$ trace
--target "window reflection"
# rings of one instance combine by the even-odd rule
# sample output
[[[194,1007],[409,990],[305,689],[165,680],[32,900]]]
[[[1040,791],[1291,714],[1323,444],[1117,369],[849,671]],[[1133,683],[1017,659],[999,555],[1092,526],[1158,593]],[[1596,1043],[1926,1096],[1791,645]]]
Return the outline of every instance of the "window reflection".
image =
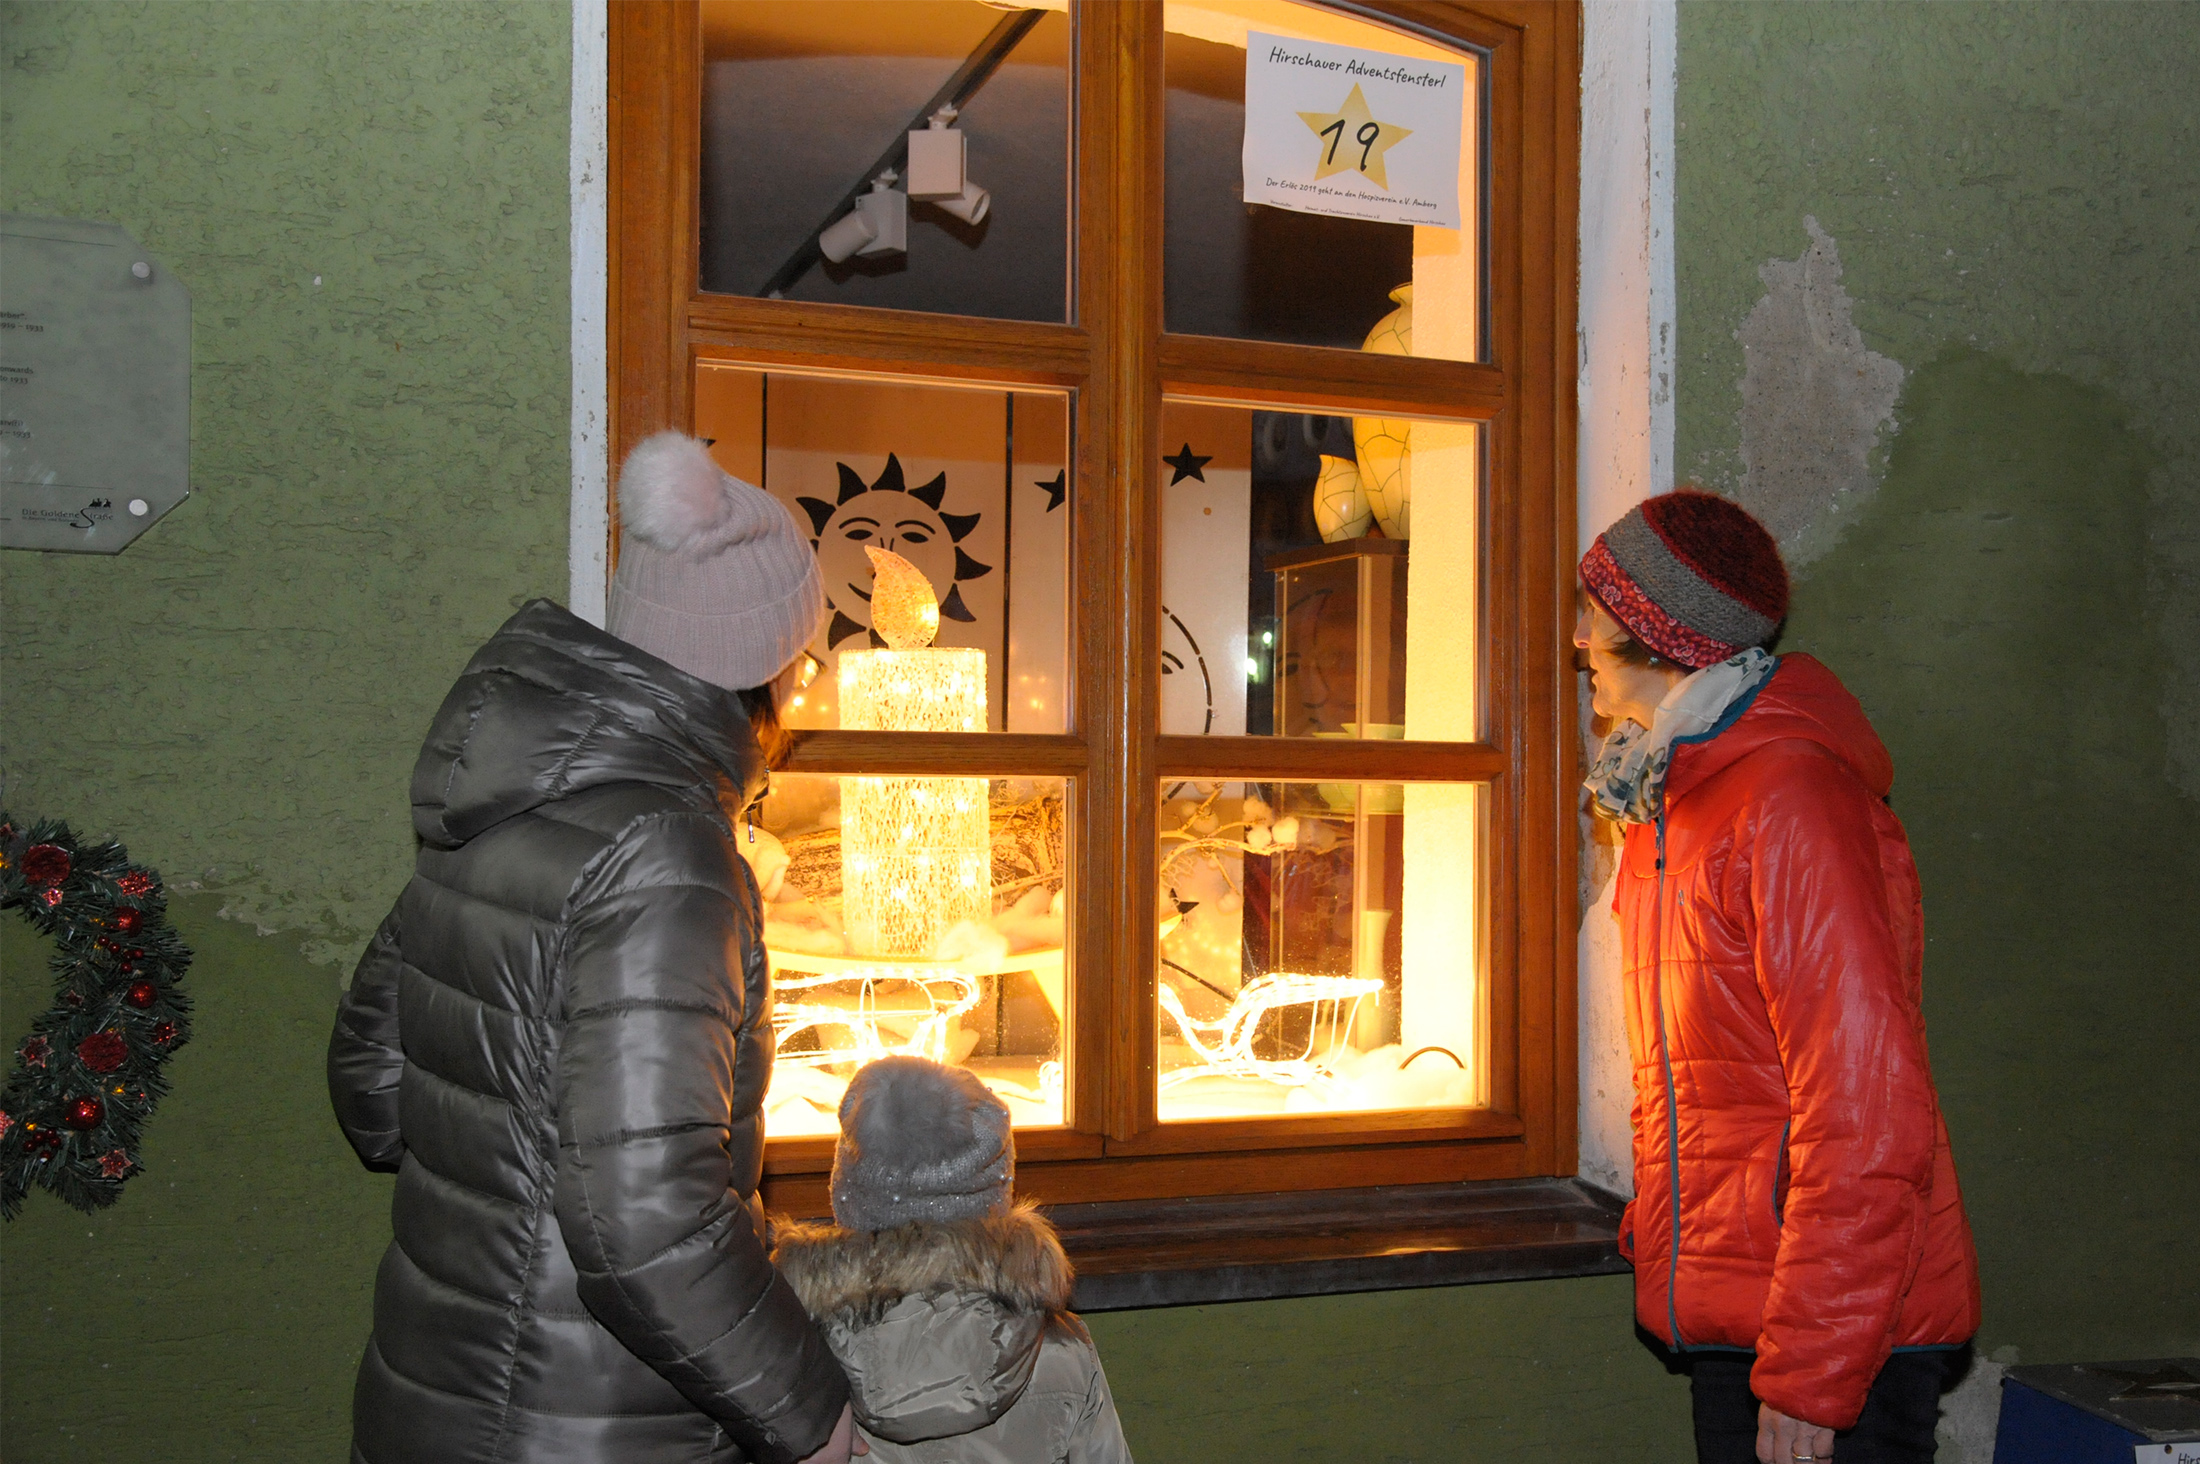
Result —
[[[1067,689],[1068,402],[1065,396],[771,372],[704,361],[694,376],[695,429],[722,468],[771,492],[813,537],[831,613],[811,652],[824,671],[789,703],[787,724],[800,728],[842,727],[838,676],[844,654],[882,644],[872,622],[873,550],[891,551],[921,571],[936,599],[940,621],[934,644],[985,653],[986,713],[977,730],[1062,732]]]
[[[1162,911],[1157,995],[1158,1109],[1163,1120],[1472,1105],[1481,1101],[1479,944],[1475,903],[1478,813],[1476,790],[1470,786],[1280,782],[1179,784],[1164,788],[1159,822]]]
[[[780,775],[760,810],[756,826],[737,831],[737,847],[753,869],[765,901],[765,942],[774,972],[773,1028],[779,1045],[765,1111],[768,1136],[836,1133],[838,1102],[855,1070],[880,1056],[906,1052],[969,1068],[1005,1100],[1019,1126],[1063,1123],[1066,1004],[1064,936],[1068,897],[1064,875],[1065,784],[1062,780]]]
[[[972,0],[704,0],[701,10],[704,48],[699,283],[703,291],[1028,320],[1065,320],[1068,241],[1068,26],[1065,14],[991,6]],[[929,131],[934,118],[961,135],[972,195],[927,194],[907,150],[910,130]],[[814,241],[837,225],[824,257]]]
[[[1163,543],[1160,731],[1170,735],[1275,735],[1371,739],[1472,740],[1477,726],[1480,440],[1475,424],[1258,411],[1165,401],[1159,474]]]
[[[1381,329],[1400,303],[1399,288],[1418,293],[1427,326],[1402,353],[1456,360],[1480,358],[1480,57],[1322,7],[1274,0],[1171,0],[1166,6],[1165,325],[1170,332],[1352,349],[1387,350],[1400,343]],[[1247,41],[1250,31],[1365,48],[1404,58],[1464,65],[1466,84],[1459,152],[1460,228],[1436,228],[1321,215],[1246,201],[1243,167]]]

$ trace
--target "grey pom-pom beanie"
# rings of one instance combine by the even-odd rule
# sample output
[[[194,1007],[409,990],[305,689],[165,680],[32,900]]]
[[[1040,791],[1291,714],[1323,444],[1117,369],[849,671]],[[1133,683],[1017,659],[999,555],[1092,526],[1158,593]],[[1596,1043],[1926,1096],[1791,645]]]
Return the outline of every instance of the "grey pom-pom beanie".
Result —
[[[1011,1208],[1015,1148],[1008,1108],[972,1073],[918,1057],[895,1055],[876,1060],[857,1071],[838,1109],[841,1131],[831,1177],[831,1201],[836,1222],[848,1230],[879,1231],[918,1221],[945,1222],[1008,1214]]]
[[[622,533],[618,565],[608,595],[606,630],[631,644],[717,686],[741,691],[763,685],[804,651],[820,630],[827,608],[817,561],[806,534],[779,500],[719,469],[701,442],[674,432],[660,432],[635,446],[618,480]]]

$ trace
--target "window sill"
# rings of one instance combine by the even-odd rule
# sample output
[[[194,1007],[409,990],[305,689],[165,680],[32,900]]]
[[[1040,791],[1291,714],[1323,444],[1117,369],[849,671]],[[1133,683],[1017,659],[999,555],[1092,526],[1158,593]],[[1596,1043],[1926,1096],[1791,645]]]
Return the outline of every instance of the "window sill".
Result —
[[[1614,1273],[1630,1269],[1615,1248],[1621,1201],[1578,1180],[1533,1179],[1168,1200],[1071,1204],[1046,1208],[1079,1274],[1072,1307],[1083,1312]]]

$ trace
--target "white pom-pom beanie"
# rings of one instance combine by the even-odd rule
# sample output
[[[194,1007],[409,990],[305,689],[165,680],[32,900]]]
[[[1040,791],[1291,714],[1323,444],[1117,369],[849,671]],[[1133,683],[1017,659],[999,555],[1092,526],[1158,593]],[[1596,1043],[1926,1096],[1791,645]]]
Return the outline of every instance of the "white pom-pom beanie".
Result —
[[[720,470],[699,441],[668,430],[645,438],[630,454],[618,481],[622,535],[618,565],[609,591],[606,628],[614,635],[710,683],[738,691],[763,685],[803,652],[820,630],[827,607],[815,554],[790,512],[769,494]]]

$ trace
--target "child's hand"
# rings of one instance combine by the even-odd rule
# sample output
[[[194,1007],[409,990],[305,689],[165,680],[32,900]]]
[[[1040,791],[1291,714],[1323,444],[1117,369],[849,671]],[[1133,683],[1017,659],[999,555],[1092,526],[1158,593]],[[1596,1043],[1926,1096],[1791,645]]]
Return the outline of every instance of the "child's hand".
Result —
[[[868,1455],[868,1446],[857,1431],[852,1417],[852,1405],[845,1405],[828,1441],[821,1449],[800,1462],[800,1464],[846,1464],[851,1457]]]

